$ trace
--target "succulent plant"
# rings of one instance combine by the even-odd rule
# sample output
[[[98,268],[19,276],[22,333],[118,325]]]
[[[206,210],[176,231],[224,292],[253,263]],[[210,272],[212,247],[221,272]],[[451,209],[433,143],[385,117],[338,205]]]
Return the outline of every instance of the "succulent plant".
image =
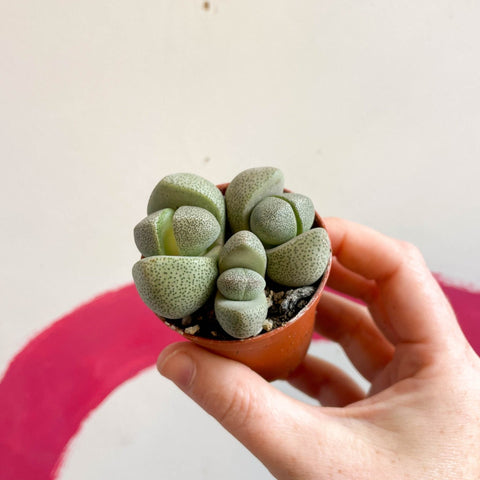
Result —
[[[218,277],[217,283],[218,291],[225,297],[231,300],[242,301],[252,300],[258,296],[264,293],[264,289],[266,284],[264,277],[263,277],[255,271],[247,268],[236,267],[225,271]]]
[[[265,284],[264,278],[266,263],[266,253],[260,241],[251,231],[239,231],[226,242],[219,256],[219,262],[221,274],[217,281],[218,291],[215,298],[215,315],[221,327],[230,335],[237,338],[246,338],[257,335],[263,329],[263,323],[267,316],[268,309],[267,300],[264,292]]]
[[[135,243],[144,257],[134,265],[132,272],[136,287],[144,303],[157,314],[166,318],[181,318],[191,314],[203,305],[213,293],[218,273],[217,258],[224,240],[225,222],[225,209],[223,196],[215,185],[199,176],[187,172],[166,176],[157,185],[151,195],[147,210],[148,216],[138,223],[134,230]]]
[[[314,228],[303,233],[284,244],[268,250],[266,252],[268,264],[267,271],[269,277],[276,282],[289,287],[298,287],[312,284],[320,278],[324,271],[328,263],[330,256],[330,245],[328,236],[326,230],[322,228]]]
[[[252,232],[258,236],[266,249],[268,277],[280,284],[292,287],[299,287],[311,284],[319,279],[327,266],[330,255],[330,246],[327,232],[321,227],[311,229],[314,221],[315,211],[311,199],[298,193],[283,193],[283,176],[278,169],[265,167],[246,170],[235,177],[227,188],[225,196],[228,216],[232,229],[247,224]],[[232,214],[235,219],[234,226],[231,219]]]
[[[225,270],[237,267],[249,268],[264,276],[266,271],[267,261],[265,250],[261,242],[255,234],[247,230],[243,230],[238,232],[230,237],[223,247],[219,254],[218,263],[220,272],[224,272]]]
[[[137,247],[144,256],[161,255],[179,255],[194,256],[203,255],[219,237],[221,231],[221,227],[214,215],[203,208],[194,206],[181,206],[176,210],[166,208],[153,213],[144,218],[134,229],[134,236]]]
[[[274,282],[290,287],[300,287],[313,284],[321,278],[332,254],[327,233],[322,227],[313,227],[315,213],[312,201],[306,196],[296,193],[284,192],[284,177],[279,169],[272,167],[260,167],[246,170],[237,175],[227,187],[224,198],[218,187],[195,174],[182,173],[165,176],[155,187],[148,202],[147,215],[134,229],[135,242],[143,257],[133,266],[133,276],[138,292],[145,303],[158,315],[168,319],[181,318],[192,314],[202,306],[215,294],[214,311],[219,324],[231,337],[244,339],[260,333],[269,310],[264,290],[266,284],[265,275]],[[224,244],[227,221],[233,234]]]
[[[200,176],[190,173],[179,173],[166,176],[157,184],[152,192],[148,204],[147,211],[148,215],[164,208],[171,208],[176,209],[185,205],[191,205],[203,208],[211,212],[217,219],[223,231],[225,227],[226,218],[224,201],[223,196],[214,184]]]
[[[283,174],[279,169],[271,167],[260,167],[245,170],[236,176],[229,185],[225,193],[225,199],[228,218],[231,228],[234,233],[242,230],[249,230],[249,223],[250,213],[260,200],[268,196],[273,195],[279,195],[283,193],[284,185],[284,178]]]
[[[133,276],[137,290],[145,304],[152,310],[160,316],[171,319],[180,318],[187,316],[199,309],[208,299],[214,289],[218,271],[215,258],[207,257],[186,257],[162,255],[147,257],[137,262],[133,267]]]
[[[308,197],[300,194],[290,193],[276,196],[269,196],[260,201],[253,209],[250,216],[250,228],[261,240],[266,245],[275,246],[284,243],[298,235],[310,229],[313,223],[315,214],[313,203]]]

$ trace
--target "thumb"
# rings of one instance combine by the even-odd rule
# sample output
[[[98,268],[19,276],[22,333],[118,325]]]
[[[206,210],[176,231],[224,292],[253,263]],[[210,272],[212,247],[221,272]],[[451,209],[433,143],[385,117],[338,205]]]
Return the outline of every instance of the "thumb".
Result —
[[[308,438],[313,433],[309,430],[314,423],[313,414],[304,404],[283,394],[246,366],[234,361],[213,354],[191,343],[182,342],[167,346],[159,356],[157,367],[161,374],[171,380],[207,412],[215,418],[256,456],[273,473],[283,477],[286,471],[301,471],[300,458],[292,454],[303,444],[302,435]]]

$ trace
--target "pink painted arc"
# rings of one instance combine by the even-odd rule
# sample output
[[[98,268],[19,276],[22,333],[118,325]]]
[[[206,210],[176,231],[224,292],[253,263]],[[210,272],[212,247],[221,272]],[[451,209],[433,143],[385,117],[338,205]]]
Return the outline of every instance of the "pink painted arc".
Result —
[[[0,470],[2,480],[49,480],[55,478],[65,448],[87,416],[118,386],[144,369],[154,365],[159,352],[171,342],[181,340],[181,336],[164,326],[139,298],[134,286],[129,286],[101,295],[54,323],[26,345],[13,359],[0,385]],[[480,353],[480,293],[452,286],[440,281],[456,312],[465,334],[476,351]]]
[[[159,353],[165,346],[181,337],[163,324],[141,301],[133,284],[100,296],[57,321],[31,341],[12,361],[0,385],[0,459],[2,480],[44,480],[54,478],[66,445],[87,415],[101,403],[104,398],[118,386],[145,368],[153,365]]]

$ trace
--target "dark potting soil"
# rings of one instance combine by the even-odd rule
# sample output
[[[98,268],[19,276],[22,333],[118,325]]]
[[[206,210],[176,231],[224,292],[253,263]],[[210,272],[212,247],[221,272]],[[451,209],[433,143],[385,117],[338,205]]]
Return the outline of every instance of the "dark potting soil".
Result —
[[[316,290],[321,279],[313,285],[291,289],[287,287],[270,282],[268,282],[265,291],[269,307],[267,318],[264,323],[263,329],[260,334],[267,332],[284,325],[294,317],[296,316],[299,311],[305,307],[312,297]],[[182,319],[165,321],[166,323],[185,333],[211,339],[224,340],[238,340],[225,332],[221,327],[216,319],[214,311],[214,296],[205,305],[188,317]]]

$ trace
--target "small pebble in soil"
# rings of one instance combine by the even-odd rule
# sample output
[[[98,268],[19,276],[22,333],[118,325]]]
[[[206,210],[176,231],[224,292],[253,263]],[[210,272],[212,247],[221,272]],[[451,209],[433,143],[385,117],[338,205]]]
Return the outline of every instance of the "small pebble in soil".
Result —
[[[263,330],[266,332],[268,332],[272,330],[273,328],[273,321],[267,318],[264,322],[263,325]]]
[[[196,325],[189,327],[185,328],[185,333],[191,335],[195,335],[200,329],[200,327],[197,323]]]
[[[282,301],[280,306],[283,311],[288,312],[296,308],[300,301],[311,297],[315,291],[314,287],[310,286],[289,290],[285,293],[285,297]]]

